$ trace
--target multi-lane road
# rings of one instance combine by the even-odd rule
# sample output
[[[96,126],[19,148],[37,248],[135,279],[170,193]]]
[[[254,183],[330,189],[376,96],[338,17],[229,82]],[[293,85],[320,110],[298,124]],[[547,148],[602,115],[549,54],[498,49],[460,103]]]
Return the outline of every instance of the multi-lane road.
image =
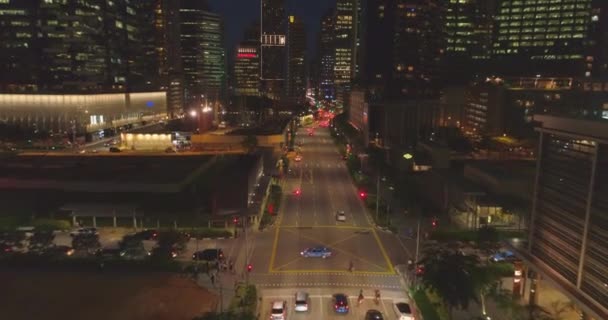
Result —
[[[342,291],[355,298],[360,290],[364,290],[364,295],[372,296],[375,289],[380,289],[385,300],[375,307],[383,312],[391,312],[392,301],[407,299],[402,279],[395,270],[396,264],[405,264],[410,257],[411,245],[403,242],[390,233],[377,229],[362,202],[328,129],[318,127],[311,137],[304,128],[297,132],[297,141],[302,143],[301,151],[302,161],[290,163],[291,172],[282,182],[284,196],[276,223],[272,228],[254,236],[247,251],[248,261],[254,267],[248,279],[262,289],[262,316],[268,318],[270,302],[279,299],[289,301],[296,290],[311,291],[318,300],[316,312],[297,316],[298,319],[319,319],[319,312],[325,312],[322,318],[330,319],[332,315],[331,304],[331,295]],[[332,256],[325,259],[300,256],[301,251],[313,247],[325,247],[332,251]],[[346,221],[338,221],[335,214],[339,211],[345,211]],[[364,314],[353,310],[351,318],[361,319]],[[359,312],[366,308],[362,305]]]

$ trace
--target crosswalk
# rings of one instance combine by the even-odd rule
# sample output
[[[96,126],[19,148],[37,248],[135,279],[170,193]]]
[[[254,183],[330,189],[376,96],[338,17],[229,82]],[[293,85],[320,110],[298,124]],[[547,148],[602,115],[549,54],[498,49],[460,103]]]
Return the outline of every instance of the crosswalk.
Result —
[[[403,287],[400,276],[393,274],[382,274],[361,272],[354,274],[343,272],[330,272],[326,273],[310,272],[300,272],[296,273],[281,273],[259,274],[250,274],[250,281],[260,286],[281,288],[282,287],[356,287],[373,288],[396,289],[402,289]]]

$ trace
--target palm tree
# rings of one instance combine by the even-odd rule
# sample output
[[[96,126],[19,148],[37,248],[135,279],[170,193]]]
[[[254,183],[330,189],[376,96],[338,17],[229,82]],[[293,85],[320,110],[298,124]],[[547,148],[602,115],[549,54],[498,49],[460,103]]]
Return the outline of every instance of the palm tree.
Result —
[[[476,272],[478,261],[478,257],[471,255],[463,255],[459,253],[442,249],[435,249],[434,252],[428,252],[425,259],[420,262],[424,265],[424,272],[422,276],[422,283],[424,287],[439,295],[446,306],[448,310],[449,319],[452,319],[454,308],[467,309],[471,300],[477,301],[477,296],[476,286],[472,275]]]

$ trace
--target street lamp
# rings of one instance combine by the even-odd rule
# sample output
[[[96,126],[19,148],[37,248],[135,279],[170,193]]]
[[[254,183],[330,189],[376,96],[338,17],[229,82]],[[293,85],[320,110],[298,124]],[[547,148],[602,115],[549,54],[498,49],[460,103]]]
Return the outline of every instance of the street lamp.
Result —
[[[196,110],[192,110],[191,109],[190,114],[192,117],[196,117],[198,114]]]
[[[413,158],[413,155],[409,153],[405,153],[403,156],[404,159],[409,160]]]

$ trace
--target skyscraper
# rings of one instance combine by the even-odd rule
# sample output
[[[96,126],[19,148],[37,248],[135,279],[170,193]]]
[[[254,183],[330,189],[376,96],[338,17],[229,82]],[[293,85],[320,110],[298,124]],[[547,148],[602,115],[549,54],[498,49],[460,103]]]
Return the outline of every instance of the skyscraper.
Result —
[[[237,96],[260,96],[259,87],[260,83],[259,79],[260,59],[259,32],[259,24],[255,23],[245,31],[244,38],[239,44],[236,49],[236,56],[234,62],[233,78],[234,80],[234,94]]]
[[[37,68],[39,64],[38,55],[36,49],[37,43],[36,17],[35,13],[37,0],[28,0],[15,3],[0,3],[0,52],[0,90],[7,92],[16,92],[33,91],[37,88],[38,80]]]
[[[460,1],[451,1],[447,2],[445,21],[446,39],[446,55],[445,64],[448,74],[446,78],[452,82],[457,81],[466,82],[476,72],[482,69],[484,64],[491,56],[494,21],[494,16],[496,8],[496,0],[464,0]]]
[[[303,105],[305,99],[306,91],[305,66],[306,36],[303,21],[298,17],[289,15],[287,33],[287,59],[288,57],[286,83],[287,84],[286,93],[290,103],[296,105]]]
[[[350,86],[355,75],[356,48],[357,40],[357,21],[358,11],[357,13],[358,4],[358,0],[337,0],[336,4],[334,32],[334,56],[335,60],[334,69],[334,83],[339,86]]]
[[[412,98],[422,98],[437,97],[441,86],[441,65],[445,49],[443,27],[444,8],[441,0],[369,0],[367,8],[367,18],[365,34],[366,39],[365,76],[365,82],[370,90],[370,96],[377,100]]]
[[[35,92],[62,93],[122,92],[143,87],[147,82],[147,70],[141,66],[154,64],[153,57],[147,50],[151,47],[152,40],[144,35],[151,26],[149,22],[140,20],[140,16],[149,16],[153,8],[144,4],[134,4],[125,0],[103,2],[90,0],[86,1],[69,1],[13,1],[0,3],[3,27],[0,36],[3,74],[2,89],[8,92],[28,90]]]
[[[272,99],[277,100],[281,98],[284,94],[285,71],[286,59],[286,21],[284,0],[261,0],[261,20],[260,45],[261,53],[260,57],[261,61],[260,68],[260,72],[261,86],[263,94]]]
[[[498,66],[498,70],[503,74],[530,75],[540,74],[547,75],[582,76],[591,76],[591,72],[588,68],[588,58],[587,54],[595,42],[590,31],[597,27],[606,26],[605,22],[600,22],[600,17],[605,14],[591,6],[605,6],[605,1],[582,0],[578,1],[562,0],[545,1],[523,0],[521,1],[502,1],[498,9],[496,37],[493,50],[493,54]],[[594,35],[599,36],[595,31]]]
[[[334,9],[329,9],[327,13],[321,18],[321,21],[318,50],[319,54],[319,65],[320,69],[319,74],[319,98],[329,101],[333,101],[335,97],[334,70],[335,61],[334,42],[334,36],[335,16]]]
[[[221,17],[211,11],[205,1],[189,0],[182,0],[180,8],[180,28],[182,63],[184,72],[186,105],[190,107],[197,106],[202,103],[218,102],[223,97],[225,74],[225,55],[223,45],[223,27]]]
[[[153,37],[156,63],[153,65],[158,68],[156,72],[158,74],[160,85],[160,89],[167,91],[167,103],[170,116],[173,117],[183,112],[184,102],[184,80],[181,56],[179,10],[179,2],[171,0],[156,0],[154,4],[154,35]]]

